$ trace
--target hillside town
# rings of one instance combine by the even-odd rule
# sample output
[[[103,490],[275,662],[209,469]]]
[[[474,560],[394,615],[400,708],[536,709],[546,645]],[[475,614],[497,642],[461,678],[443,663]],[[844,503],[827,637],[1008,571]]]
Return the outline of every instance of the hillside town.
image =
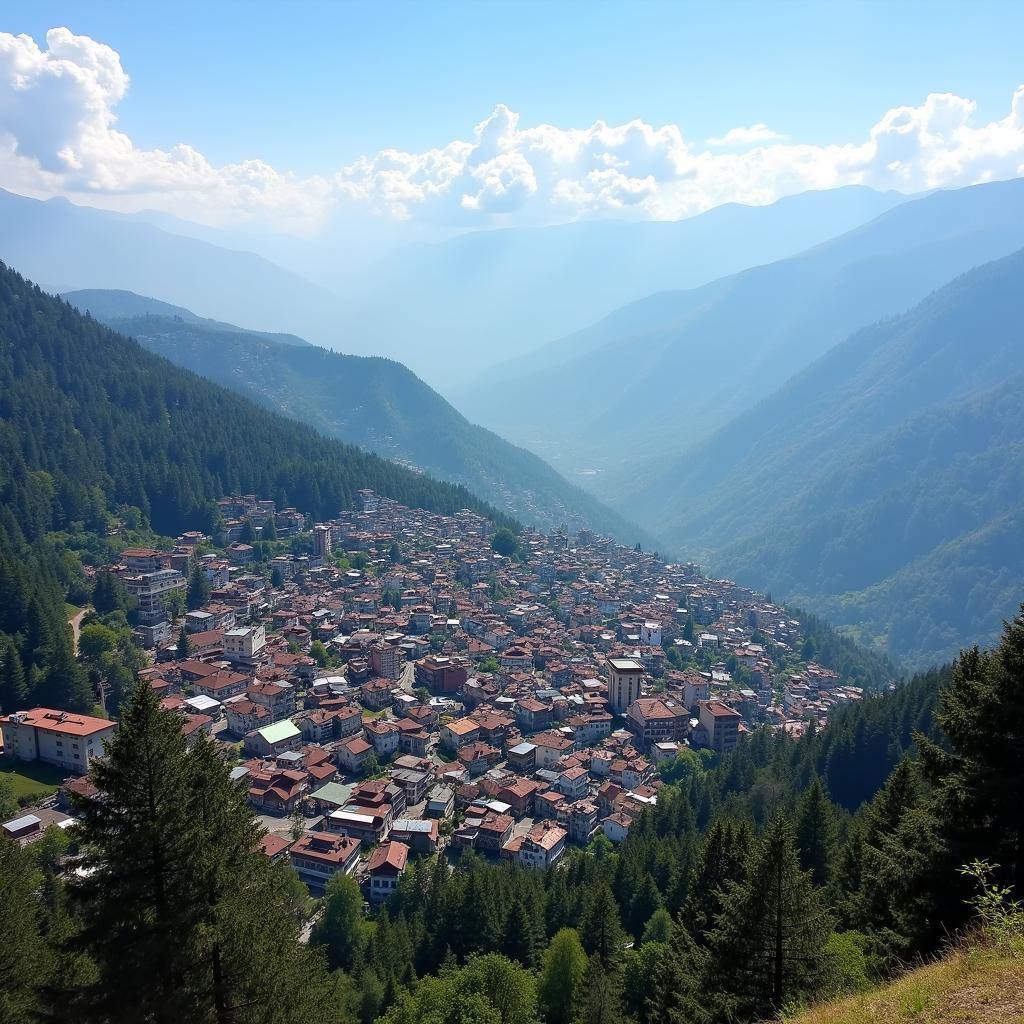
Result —
[[[288,861],[316,896],[339,871],[357,877],[371,906],[393,892],[412,857],[467,850],[539,870],[556,865],[570,844],[621,843],[644,810],[657,802],[663,772],[726,753],[759,725],[800,734],[811,723],[824,724],[834,706],[862,698],[862,690],[804,656],[800,622],[761,594],[590,533],[495,531],[489,521],[467,510],[450,517],[412,509],[363,490],[359,509],[311,526],[300,512],[251,495],[222,498],[217,535],[183,534],[167,549],[127,548],[106,568],[132,598],[135,640],[152,654],[140,677],[180,719],[185,737],[209,736],[218,744],[265,829],[265,855]],[[40,761],[68,774],[55,798],[2,825],[5,834],[24,843],[73,822],[74,795],[91,792],[88,769],[117,725],[109,719],[40,708],[0,718],[5,755],[24,761]],[[269,558],[260,542],[269,539],[297,542]],[[198,587],[203,603],[185,611],[182,597]]]

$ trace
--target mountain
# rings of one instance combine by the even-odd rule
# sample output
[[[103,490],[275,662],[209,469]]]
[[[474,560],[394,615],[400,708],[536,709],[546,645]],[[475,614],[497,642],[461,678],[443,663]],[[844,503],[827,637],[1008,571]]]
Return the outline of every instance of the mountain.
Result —
[[[964,274],[906,313],[853,334],[765,400],[675,462],[632,497],[667,539],[690,553],[703,551],[716,569],[821,612],[912,665],[950,658],[963,646],[989,637],[995,623],[1015,610],[1024,563],[1020,532],[1024,522],[1024,324],[1019,297],[1024,289],[1024,250]]]
[[[368,487],[410,505],[447,513],[466,507],[510,521],[462,488],[429,478],[322,435],[178,367],[41,291],[12,270],[0,265],[0,487],[10,536],[31,540],[74,521],[96,518],[98,504],[111,508],[123,504],[139,506],[159,532],[173,535],[186,528],[206,526],[212,501],[227,493],[248,492],[264,495],[324,519],[353,504],[359,488]]]
[[[201,311],[206,315],[257,329],[299,332],[325,345],[337,341],[338,299],[333,293],[252,253],[234,250],[162,230],[139,217],[79,206],[62,199],[39,201],[0,190],[0,258],[55,291],[74,289],[126,289],[142,295],[161,294],[168,302]]]
[[[65,298],[161,356],[333,436],[463,486],[519,519],[550,529],[564,523],[574,529],[585,525],[631,544],[640,541],[647,549],[659,547],[649,535],[568,482],[536,456],[471,423],[401,364],[380,358],[343,355],[305,344],[297,337],[282,345],[280,336],[245,332],[229,325],[202,320],[188,311],[124,292],[110,293],[94,291],[66,293]]]
[[[899,193],[879,193],[862,186],[803,193],[762,207],[727,204],[681,221],[582,221],[562,225],[469,232],[440,243],[406,246],[383,257],[346,281],[344,330],[349,351],[382,352],[398,359],[447,394],[480,371],[581,327],[624,304],[661,289],[689,288],[757,264],[784,258],[865,222],[907,199]]]
[[[929,195],[893,208],[868,224],[789,259],[748,270],[690,291],[656,295],[618,311],[598,324],[550,346],[526,360],[508,363],[493,375],[502,385],[488,390],[481,382],[456,402],[467,415],[536,450],[572,479],[585,470],[597,470],[587,486],[614,504],[617,495],[630,493],[636,482],[655,477],[666,463],[754,404],[859,327],[902,312],[962,272],[1024,246],[1024,178]]]

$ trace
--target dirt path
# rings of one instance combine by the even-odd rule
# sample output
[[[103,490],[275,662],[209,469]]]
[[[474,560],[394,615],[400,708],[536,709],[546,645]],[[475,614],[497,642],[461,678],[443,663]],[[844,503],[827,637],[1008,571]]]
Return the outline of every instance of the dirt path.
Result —
[[[68,620],[73,632],[73,646],[74,652],[77,656],[81,622],[88,610],[87,608],[82,608],[73,615]]]

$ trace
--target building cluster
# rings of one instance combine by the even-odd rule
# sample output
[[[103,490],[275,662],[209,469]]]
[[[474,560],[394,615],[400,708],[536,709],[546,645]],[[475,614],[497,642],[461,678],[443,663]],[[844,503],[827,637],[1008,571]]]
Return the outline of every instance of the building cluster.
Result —
[[[232,753],[234,778],[267,824],[266,855],[287,859],[315,893],[337,872],[357,874],[371,903],[387,897],[413,856],[466,849],[540,870],[557,864],[569,845],[587,845],[600,835],[618,844],[659,794],[658,766],[698,748],[725,754],[761,724],[798,733],[811,719],[824,723],[832,707],[863,695],[824,667],[800,662],[801,624],[769,600],[730,581],[706,579],[694,564],[674,565],[592,534],[521,532],[518,552],[507,558],[491,550],[492,524],[468,510],[449,517],[409,508],[363,491],[359,508],[313,526],[306,551],[254,563],[252,543],[272,520],[276,537],[307,532],[301,515],[248,495],[221,501],[226,527],[217,539],[183,534],[173,551],[126,550],[116,571],[138,601],[139,638],[156,648],[154,664],[142,673],[190,737],[206,733]],[[7,751],[82,772],[112,723],[61,722],[42,709],[0,720]],[[210,603],[172,623],[158,597],[171,582],[182,588],[198,561],[210,584]],[[68,761],[69,738],[75,736],[79,760]],[[186,658],[179,638],[182,628],[188,638]]]

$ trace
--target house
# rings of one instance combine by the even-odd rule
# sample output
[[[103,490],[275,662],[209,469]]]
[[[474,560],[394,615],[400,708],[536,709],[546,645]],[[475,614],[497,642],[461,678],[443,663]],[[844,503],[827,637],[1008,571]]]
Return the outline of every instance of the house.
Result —
[[[482,741],[478,741],[460,746],[457,757],[460,763],[465,766],[472,778],[483,774],[491,767],[497,764],[501,756],[500,750]]]
[[[557,762],[560,758],[573,750],[574,746],[573,741],[560,732],[553,731],[536,734],[531,741],[536,749],[536,768],[548,768]]]
[[[42,838],[47,829],[54,826],[61,829],[66,829],[76,824],[75,819],[60,811],[48,808],[39,808],[31,812],[23,814],[0,824],[0,836],[24,846],[31,844]]]
[[[400,731],[393,723],[379,720],[364,721],[364,731],[369,741],[373,746],[376,755],[382,759],[389,757],[399,749]]]
[[[257,680],[247,687],[246,696],[254,703],[264,705],[270,712],[272,721],[279,721],[294,714],[296,710],[295,688],[291,684],[284,682],[265,682]]]
[[[501,787],[498,793],[498,798],[508,804],[513,814],[517,817],[524,817],[532,811],[535,794],[542,788],[542,784],[534,780],[523,778],[516,778],[515,780]]]
[[[289,719],[256,729],[245,736],[244,745],[245,752],[250,755],[275,757],[282,752],[297,750],[302,744],[302,733]]]
[[[301,717],[297,723],[304,739],[309,742],[322,743],[331,741],[334,736],[334,729],[336,718],[335,712],[316,709]]]
[[[301,771],[271,768],[251,771],[248,778],[248,799],[250,804],[261,812],[280,815],[291,814],[302,801],[308,790],[307,775]]]
[[[734,749],[738,741],[741,716],[736,710],[718,700],[709,700],[698,703],[700,725],[706,731],[708,746],[718,754],[729,752]]]
[[[264,625],[245,626],[224,631],[224,657],[232,663],[251,667],[256,665],[262,656],[266,647],[266,631]]]
[[[384,804],[376,810],[350,804],[345,807],[330,813],[324,820],[326,827],[333,833],[340,833],[360,840],[368,846],[379,844],[387,837],[392,821],[392,813],[390,804]]]
[[[362,736],[355,736],[341,743],[337,750],[337,759],[339,766],[352,773],[357,774],[363,771],[365,763],[373,748]]]
[[[457,750],[464,745],[475,742],[480,736],[480,727],[472,718],[461,718],[448,723],[441,728],[441,743],[453,750]]]
[[[557,787],[570,801],[582,800],[587,794],[589,785],[589,772],[581,766],[577,765],[563,772],[558,778]]]
[[[102,755],[104,742],[113,737],[117,724],[109,720],[40,707],[29,711],[14,712],[0,719],[0,731],[6,756],[24,761],[39,761],[83,775],[89,768],[93,758]]]
[[[235,736],[242,737],[255,730],[271,723],[270,714],[266,707],[255,704],[246,698],[240,697],[229,701],[223,705],[228,731]]]
[[[429,792],[425,812],[428,817],[440,819],[451,817],[454,812],[455,802],[455,794],[451,787],[440,785]]]
[[[411,807],[424,801],[433,777],[426,772],[409,769],[399,769],[391,772],[391,780],[402,789],[405,794],[407,806]]]
[[[369,710],[374,711],[380,711],[389,707],[392,702],[395,685],[393,679],[375,678],[360,686],[359,695],[360,702]]]
[[[264,855],[272,862],[283,860],[291,846],[291,842],[283,836],[272,833],[267,833],[262,838],[260,842],[261,849]]]
[[[369,897],[372,904],[381,903],[396,890],[400,879],[404,873],[408,859],[410,848],[404,843],[393,840],[382,844],[372,852],[367,865],[367,873],[369,880]]]
[[[608,816],[602,823],[603,834],[614,843],[620,843],[627,837],[633,820],[627,815],[621,812],[617,812]]]
[[[394,821],[390,834],[390,838],[395,841],[400,841],[409,846],[414,853],[430,856],[437,852],[439,841],[439,828],[437,819],[428,820],[400,818]]]
[[[326,815],[345,806],[350,802],[353,787],[332,781],[321,786],[309,795],[307,801],[314,814]]]
[[[553,866],[564,854],[567,836],[567,830],[552,821],[541,821],[535,823],[523,838],[516,858],[518,862],[525,867],[542,870]]]
[[[507,761],[509,769],[519,774],[529,774],[534,771],[536,764],[536,745],[525,741],[507,749]]]
[[[511,836],[516,821],[509,815],[488,811],[478,823],[476,845],[480,850],[497,854],[505,844]]]
[[[237,672],[220,670],[202,677],[192,683],[195,693],[206,696],[224,703],[231,698],[245,693],[251,681],[251,677]]]
[[[339,873],[351,875],[359,862],[360,840],[344,835],[315,831],[306,833],[292,845],[288,853],[290,861],[300,878],[313,892],[323,892],[328,882]]]
[[[574,803],[570,806],[568,816],[568,827],[570,840],[581,845],[588,845],[599,828],[598,822],[599,816],[598,807],[588,799]]]

